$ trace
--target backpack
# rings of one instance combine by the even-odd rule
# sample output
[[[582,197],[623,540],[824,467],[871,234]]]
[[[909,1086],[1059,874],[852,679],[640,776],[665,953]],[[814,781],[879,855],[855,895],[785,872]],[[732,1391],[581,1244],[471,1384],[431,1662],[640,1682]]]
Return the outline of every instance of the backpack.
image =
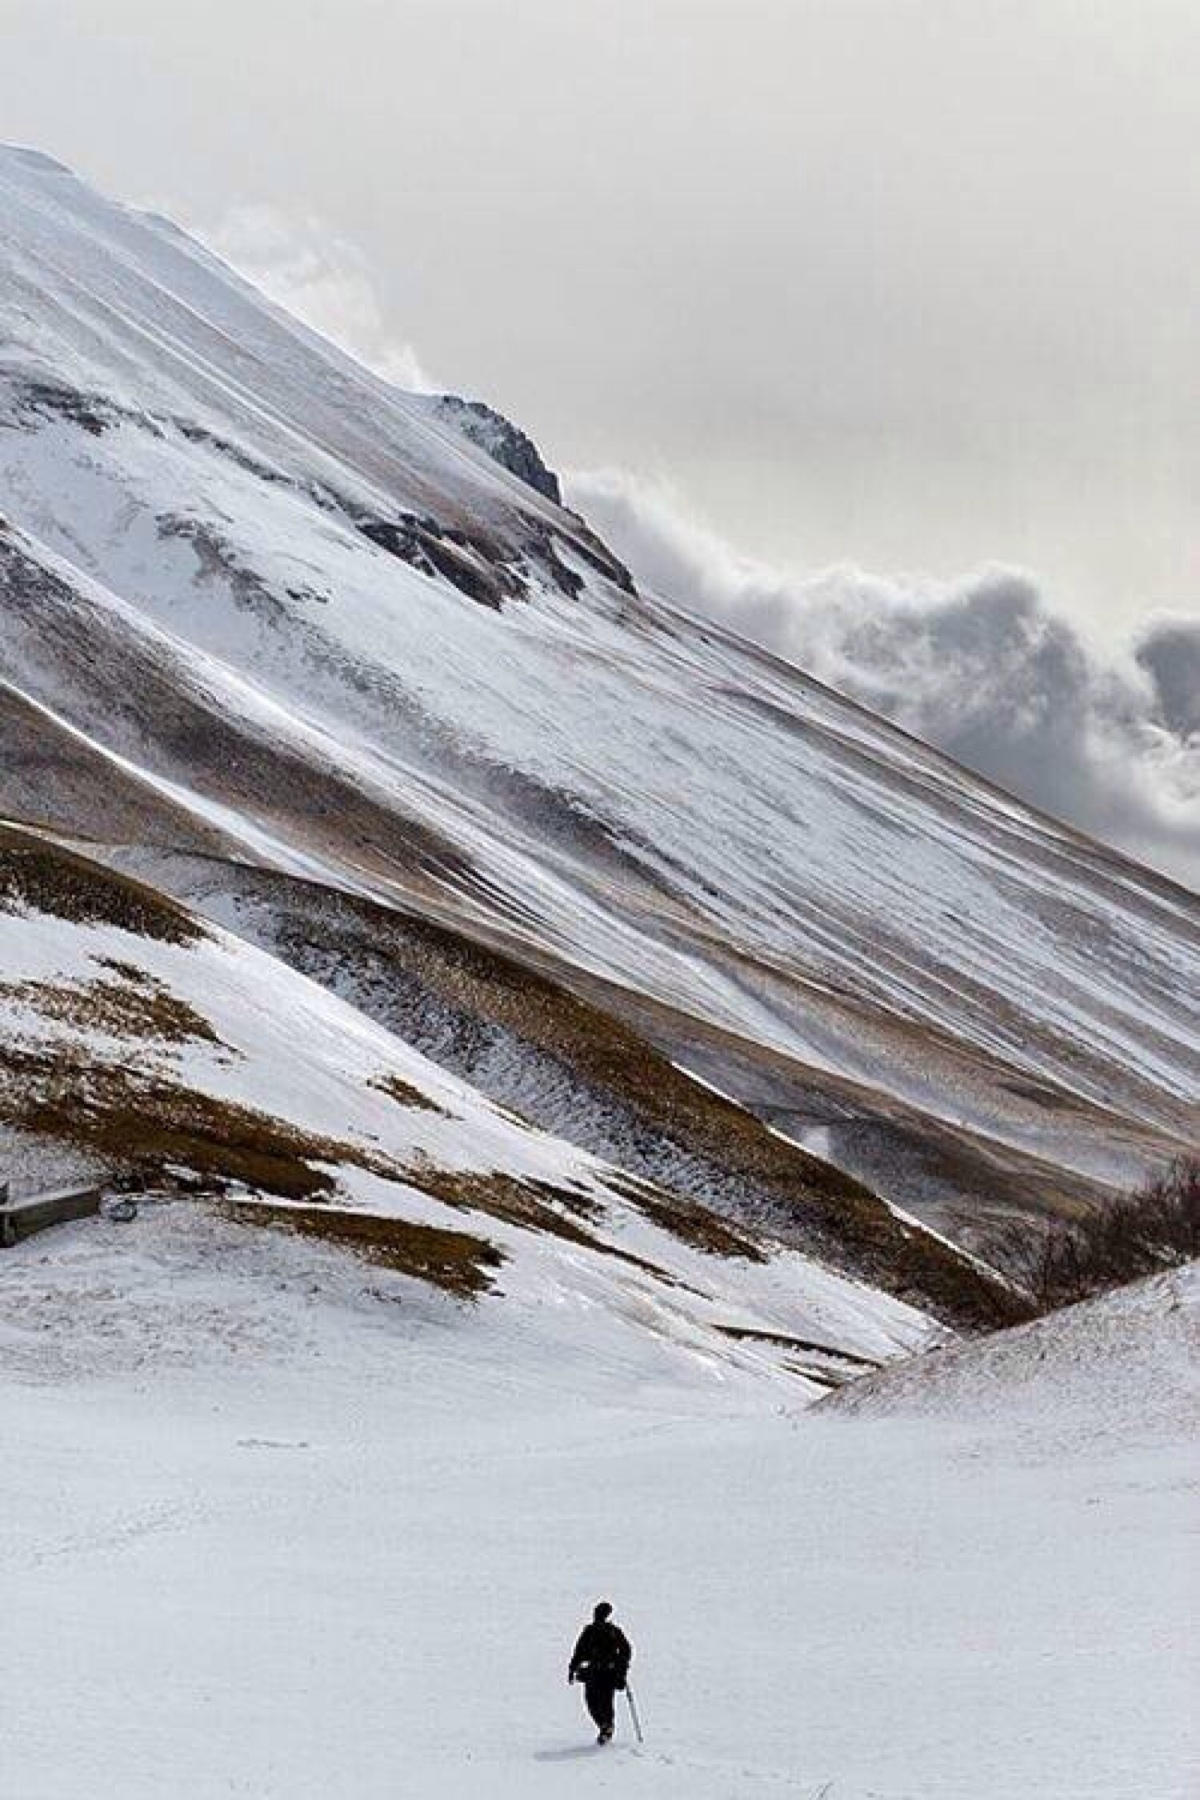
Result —
[[[628,1660],[628,1654],[624,1638],[618,1627],[607,1620],[593,1625],[588,1659],[591,1669],[597,1673],[618,1676],[624,1673]]]

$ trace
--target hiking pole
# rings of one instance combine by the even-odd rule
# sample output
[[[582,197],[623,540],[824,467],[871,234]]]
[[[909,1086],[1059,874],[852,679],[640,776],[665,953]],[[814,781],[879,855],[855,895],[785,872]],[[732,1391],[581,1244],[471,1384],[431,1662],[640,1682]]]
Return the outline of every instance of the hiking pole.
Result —
[[[626,1683],[625,1690],[638,1744],[644,1744],[644,1737],[631,1684]]]

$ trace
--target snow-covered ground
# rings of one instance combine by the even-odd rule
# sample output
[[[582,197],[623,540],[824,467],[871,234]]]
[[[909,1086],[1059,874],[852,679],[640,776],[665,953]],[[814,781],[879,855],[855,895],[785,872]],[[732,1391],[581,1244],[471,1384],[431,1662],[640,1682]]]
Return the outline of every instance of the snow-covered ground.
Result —
[[[239,1228],[179,1203],[147,1210],[135,1225],[83,1224],[21,1247],[0,1261],[0,1430],[5,1448],[0,1792],[25,1800],[217,1800],[379,1800],[641,1795],[676,1800],[969,1800],[1186,1800],[1200,1782],[1200,1743],[1187,1704],[1196,1691],[1196,1277],[1181,1274],[977,1347],[940,1352],[870,1382],[848,1409],[802,1411],[804,1389],[768,1364],[722,1363],[562,1295],[536,1312],[491,1304],[468,1309],[318,1246]],[[597,1597],[610,1596],[632,1637],[647,1743],[596,1751],[564,1667],[573,1634]]]

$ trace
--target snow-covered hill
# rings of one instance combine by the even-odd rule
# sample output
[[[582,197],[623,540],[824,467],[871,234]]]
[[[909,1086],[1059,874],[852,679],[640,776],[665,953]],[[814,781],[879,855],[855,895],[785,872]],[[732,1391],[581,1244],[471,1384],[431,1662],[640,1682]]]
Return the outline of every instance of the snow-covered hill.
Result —
[[[965,1346],[946,1345],[860,1380],[821,1402],[829,1412],[860,1416],[934,1416],[1028,1424],[1049,1440],[1057,1435],[1085,1441],[1171,1437],[1200,1439],[1200,1264],[1194,1263]]]
[[[396,391],[291,320],[170,224],[107,201],[43,156],[13,149],[0,155],[0,757],[0,809],[186,903],[270,957],[281,1036],[304,1036],[307,1014],[284,963],[343,1002],[341,1029],[421,1045],[450,1082],[479,1089],[473,1121],[494,1120],[496,1101],[586,1153],[963,1321],[1003,1315],[1004,1292],[900,1210],[991,1256],[1012,1219],[1079,1207],[1194,1140],[1200,1084],[1200,908],[1194,898],[1011,800],[784,665],[686,614],[686,596],[643,595],[582,520],[562,508],[529,441],[491,413]],[[270,1108],[296,1120],[286,1084]],[[64,951],[73,980],[90,948]]]
[[[382,1265],[466,1299],[495,1294],[516,1312],[594,1307],[697,1356],[724,1363],[786,1364],[813,1393],[924,1340],[930,1328],[921,1313],[817,1264],[760,1232],[739,1231],[706,1209],[537,1130],[320,985],[219,927],[210,927],[151,890],[12,828],[0,829],[0,1100],[8,1124],[6,1174],[11,1174],[13,1140],[37,1173],[41,1146],[73,1147],[79,1170],[129,1171],[152,1188],[165,1180],[220,1196],[226,1214],[343,1245]]]

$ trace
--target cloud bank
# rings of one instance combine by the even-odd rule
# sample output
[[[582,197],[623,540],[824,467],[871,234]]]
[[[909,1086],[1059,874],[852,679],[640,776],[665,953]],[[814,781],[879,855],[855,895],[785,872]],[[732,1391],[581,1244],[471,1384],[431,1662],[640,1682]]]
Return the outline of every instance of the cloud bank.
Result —
[[[263,203],[237,205],[225,213],[215,228],[194,228],[203,242],[275,302],[388,381],[410,391],[433,391],[434,387],[410,343],[398,340],[389,328],[377,295],[377,282],[371,263],[359,246],[309,214],[292,214]]]
[[[606,469],[568,475],[565,496],[601,533],[642,582],[750,637],[1026,800],[1200,891],[1200,617],[1152,614],[1131,641],[1102,652],[1050,604],[1028,574],[996,566],[954,582],[875,576],[844,567],[797,579],[748,560],[692,517],[669,488]]]

